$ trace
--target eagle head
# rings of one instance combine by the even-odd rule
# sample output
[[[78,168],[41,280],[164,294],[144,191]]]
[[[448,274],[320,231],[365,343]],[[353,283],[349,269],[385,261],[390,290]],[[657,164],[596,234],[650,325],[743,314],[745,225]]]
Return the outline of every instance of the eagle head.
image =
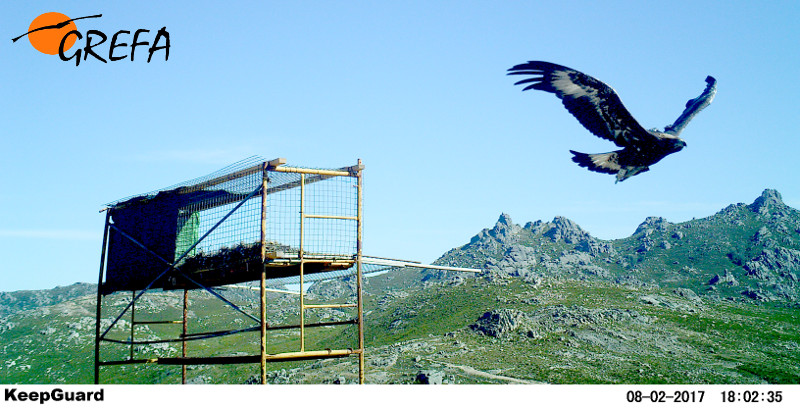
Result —
[[[687,145],[685,141],[679,138],[675,138],[677,139],[673,142],[673,152],[677,152],[683,149]]]
[[[658,145],[662,151],[666,155],[674,153],[679,151],[686,147],[686,142],[682,139],[676,136],[669,134],[652,130],[648,131],[657,138],[659,142]]]

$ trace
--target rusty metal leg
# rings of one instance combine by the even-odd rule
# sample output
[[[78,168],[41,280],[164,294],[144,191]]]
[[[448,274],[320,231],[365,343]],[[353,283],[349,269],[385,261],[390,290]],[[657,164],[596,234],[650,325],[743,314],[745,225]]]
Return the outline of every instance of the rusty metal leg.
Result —
[[[260,367],[261,383],[266,385],[266,348],[267,344],[266,325],[266,288],[265,284],[266,278],[266,240],[267,206],[267,193],[268,177],[267,168],[268,164],[264,163],[263,168],[261,196],[261,234],[260,238],[261,242],[261,266],[262,268],[260,282]]]
[[[131,311],[131,332],[130,337],[131,341],[130,350],[130,359],[133,360],[134,358],[134,352],[135,330],[136,323],[135,318],[135,302],[132,302]],[[136,292],[132,290],[132,300],[136,300]]]
[[[300,176],[300,215],[299,250],[299,260],[300,302],[300,352],[305,352],[305,305],[304,270],[304,266],[305,262],[304,249],[305,209],[305,174],[301,173]]]
[[[357,276],[357,301],[358,339],[359,359],[359,384],[364,384],[365,378],[365,361],[364,352],[365,352],[363,315],[362,280],[362,231],[363,227],[362,218],[362,174],[359,169],[357,176],[357,252],[356,256]],[[358,163],[360,169],[361,161],[359,158]]]
[[[182,329],[182,358],[186,358],[187,346],[187,342],[185,338],[187,334],[188,326],[188,290],[184,288],[183,299]],[[184,364],[181,369],[182,376],[181,381],[182,384],[186,384],[187,366]]]
[[[97,291],[96,308],[96,325],[95,338],[94,375],[94,383],[99,385],[100,355],[100,332],[102,309],[102,302],[103,298],[102,293],[102,286],[105,263],[106,250],[108,239],[109,225],[111,212],[109,209],[106,213],[102,248]]]

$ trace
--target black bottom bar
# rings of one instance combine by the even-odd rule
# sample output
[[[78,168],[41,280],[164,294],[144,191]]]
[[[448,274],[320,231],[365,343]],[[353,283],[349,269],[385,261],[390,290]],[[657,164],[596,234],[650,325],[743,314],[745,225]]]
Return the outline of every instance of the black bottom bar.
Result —
[[[193,357],[166,357],[147,359],[112,361],[98,362],[101,366],[112,365],[122,365],[131,364],[154,363],[164,365],[213,365],[236,364],[253,364],[261,362],[261,355],[248,355],[246,356]],[[270,354],[265,357],[267,362],[281,362],[314,359],[337,358],[346,357],[357,354],[361,351],[350,349],[345,350],[332,350],[293,352],[274,354]]]

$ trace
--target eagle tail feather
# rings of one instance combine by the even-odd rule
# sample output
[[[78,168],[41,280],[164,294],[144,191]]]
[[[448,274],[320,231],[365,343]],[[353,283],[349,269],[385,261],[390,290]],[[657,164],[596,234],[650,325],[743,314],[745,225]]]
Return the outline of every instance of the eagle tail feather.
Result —
[[[572,161],[580,166],[596,172],[610,174],[615,174],[617,173],[622,169],[618,163],[618,151],[605,153],[593,154],[588,154],[569,150],[573,155]]]
[[[623,150],[604,153],[592,154],[583,153],[570,150],[573,155],[572,161],[576,163],[580,166],[599,173],[616,174],[616,183],[623,181],[635,175],[648,171],[649,167],[646,166],[620,165],[619,160],[619,155]]]

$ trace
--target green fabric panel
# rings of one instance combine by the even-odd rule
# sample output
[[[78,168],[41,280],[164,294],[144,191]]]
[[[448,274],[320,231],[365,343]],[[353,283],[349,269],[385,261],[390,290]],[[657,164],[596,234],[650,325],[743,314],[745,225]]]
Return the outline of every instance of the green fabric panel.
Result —
[[[175,254],[174,256],[176,260],[181,255],[199,239],[199,214],[196,212],[190,214],[187,216],[180,216],[178,219],[177,235],[176,239]],[[194,248],[186,257],[190,257],[196,254],[198,248]]]

